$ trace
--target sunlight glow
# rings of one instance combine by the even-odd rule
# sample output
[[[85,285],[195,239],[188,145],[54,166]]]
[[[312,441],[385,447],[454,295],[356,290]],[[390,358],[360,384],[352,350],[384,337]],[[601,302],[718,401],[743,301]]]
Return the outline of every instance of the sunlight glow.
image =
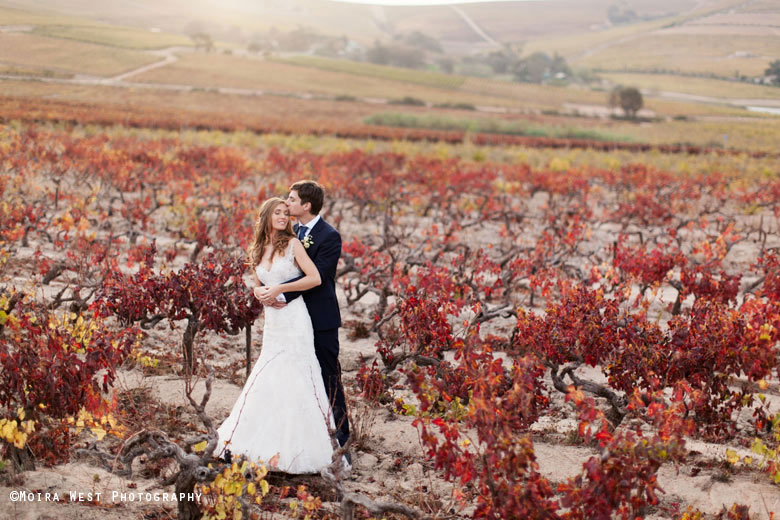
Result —
[[[441,5],[480,3],[513,2],[542,2],[551,0],[330,0],[336,2],[345,3],[364,4],[386,6],[418,6]]]

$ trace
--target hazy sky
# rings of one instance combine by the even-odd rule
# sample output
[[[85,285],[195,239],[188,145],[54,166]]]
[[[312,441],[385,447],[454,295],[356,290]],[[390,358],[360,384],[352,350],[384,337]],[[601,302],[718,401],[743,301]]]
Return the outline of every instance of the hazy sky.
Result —
[[[513,1],[549,1],[547,0],[333,0],[338,2],[352,3],[371,4],[388,6],[407,5],[445,5],[452,4],[475,3],[490,2]]]

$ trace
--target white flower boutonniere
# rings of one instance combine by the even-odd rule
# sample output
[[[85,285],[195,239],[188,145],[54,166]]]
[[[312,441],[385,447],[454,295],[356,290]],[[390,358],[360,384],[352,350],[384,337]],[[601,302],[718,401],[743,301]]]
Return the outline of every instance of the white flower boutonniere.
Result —
[[[305,249],[308,249],[313,243],[313,238],[311,234],[309,234],[303,239],[302,243]]]

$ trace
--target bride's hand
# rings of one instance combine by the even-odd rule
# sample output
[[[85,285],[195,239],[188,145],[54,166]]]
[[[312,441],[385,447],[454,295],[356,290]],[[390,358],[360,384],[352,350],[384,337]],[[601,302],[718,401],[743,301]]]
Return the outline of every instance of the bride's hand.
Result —
[[[280,294],[282,294],[282,291],[278,285],[277,286],[273,286],[268,288],[267,297],[273,300],[277,300],[276,299]]]
[[[253,288],[253,294],[257,299],[262,301],[264,298],[268,288],[263,286],[257,286]]]
[[[271,304],[275,301],[277,297],[281,292],[277,286],[270,287],[264,286],[263,287],[255,288],[255,296],[262,301],[265,305]]]
[[[258,286],[253,289],[253,295],[264,305],[271,305],[275,299],[268,297],[269,288],[264,286]]]

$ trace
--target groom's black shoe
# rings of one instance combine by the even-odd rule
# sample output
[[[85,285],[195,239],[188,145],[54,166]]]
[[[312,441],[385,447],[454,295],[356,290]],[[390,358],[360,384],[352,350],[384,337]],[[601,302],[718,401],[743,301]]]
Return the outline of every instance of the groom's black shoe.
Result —
[[[347,463],[351,466],[351,455],[349,451],[348,451],[344,453],[344,457]]]

